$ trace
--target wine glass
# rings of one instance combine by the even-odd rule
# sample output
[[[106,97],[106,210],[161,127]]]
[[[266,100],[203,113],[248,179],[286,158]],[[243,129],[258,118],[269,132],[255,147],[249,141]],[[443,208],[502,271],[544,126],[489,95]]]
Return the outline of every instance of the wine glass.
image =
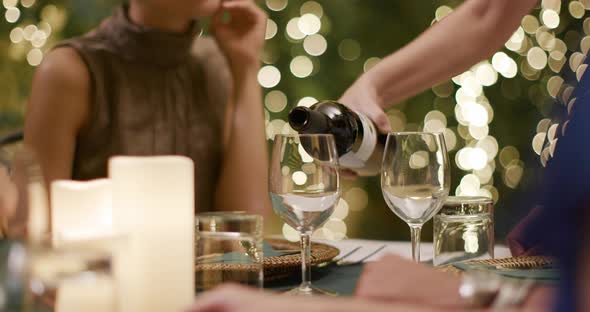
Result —
[[[448,196],[450,188],[450,173],[447,150],[442,133],[407,132],[388,134],[381,174],[381,187],[386,203],[394,213],[408,224],[411,230],[412,250],[412,257],[415,262],[420,262],[420,234],[423,224],[433,217],[440,209]]]
[[[337,154],[335,142],[333,136],[328,134],[316,134],[312,135],[279,135],[275,137],[270,170],[270,191],[274,211],[289,225],[300,233],[302,253],[302,284],[288,293],[295,295],[309,295],[330,294],[334,293],[316,288],[311,285],[310,262],[310,238],[313,231],[325,223],[332,214],[340,198],[340,190]]]

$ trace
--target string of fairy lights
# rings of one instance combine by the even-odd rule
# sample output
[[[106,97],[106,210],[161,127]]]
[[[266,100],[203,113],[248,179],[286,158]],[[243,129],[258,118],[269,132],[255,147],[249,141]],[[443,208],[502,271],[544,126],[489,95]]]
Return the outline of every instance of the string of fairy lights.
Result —
[[[461,173],[460,181],[453,193],[457,195],[473,195],[490,197],[497,201],[500,195],[497,187],[502,184],[510,188],[517,188],[523,176],[525,166],[520,152],[514,145],[502,146],[489,130],[494,121],[494,106],[502,103],[493,103],[486,95],[486,88],[501,84],[503,94],[510,98],[512,90],[505,82],[519,76],[533,83],[528,92],[530,100],[545,116],[551,105],[561,105],[569,111],[576,101],[571,98],[574,86],[562,78],[564,71],[572,72],[579,79],[585,70],[584,59],[590,47],[590,18],[586,18],[586,11],[590,9],[590,0],[542,0],[537,10],[523,18],[521,24],[505,45],[505,49],[496,53],[489,59],[474,66],[462,74],[431,89],[436,97],[433,108],[420,123],[409,121],[403,110],[394,108],[387,112],[394,131],[417,130],[443,132],[449,149],[454,155],[453,162]],[[330,38],[331,28],[330,14],[319,1],[285,0],[265,0],[263,6],[272,13],[268,20],[265,38],[269,43],[262,58],[264,64],[258,74],[258,81],[265,90],[264,109],[267,139],[272,140],[277,133],[295,133],[284,119],[286,110],[294,105],[310,106],[318,100],[310,96],[293,99],[279,84],[289,75],[303,81],[319,73],[323,59],[333,50],[344,61],[363,63],[362,70],[367,71],[378,63],[381,58],[366,55],[360,42],[349,37],[336,42]],[[68,19],[68,11],[60,5],[39,3],[35,0],[3,0],[4,18],[10,28],[6,53],[10,60],[36,66],[42,62],[43,56],[57,41]],[[354,186],[345,190],[334,214],[324,227],[314,234],[316,238],[341,239],[347,236],[347,218],[350,212],[363,210],[369,203],[367,192],[360,187]],[[559,131],[565,131],[565,126],[560,128],[556,120],[546,117],[537,124],[536,133],[532,138],[531,148],[545,165],[551,157],[557,143]],[[440,6],[434,13],[433,23],[440,21],[454,10],[448,6]],[[287,55],[279,49],[273,48],[273,40],[285,40],[292,46],[291,53]],[[285,225],[282,234],[293,240],[297,240],[297,232]],[[575,29],[566,28],[563,21],[579,20],[582,26]],[[34,19],[26,14],[26,10],[35,8],[41,13]],[[450,102],[454,108],[450,113],[436,108]],[[296,10],[296,17],[282,19],[276,16],[292,16]],[[285,66],[278,59],[290,58]]]

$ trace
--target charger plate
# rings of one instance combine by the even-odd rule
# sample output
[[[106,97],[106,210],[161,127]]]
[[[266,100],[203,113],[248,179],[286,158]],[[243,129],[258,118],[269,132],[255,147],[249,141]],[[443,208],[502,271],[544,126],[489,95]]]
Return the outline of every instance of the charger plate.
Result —
[[[301,253],[296,254],[287,255],[276,257],[272,257],[264,258],[264,271],[265,281],[273,281],[288,277],[293,274],[301,274]],[[313,242],[311,246],[311,265],[314,266],[331,261],[340,253],[338,248],[325,244]],[[275,250],[295,250],[300,249],[300,244],[278,239],[266,240]]]
[[[196,288],[209,288],[208,285],[218,284],[220,280],[225,281],[231,281],[250,280],[255,279],[255,277],[248,274],[257,274],[257,266],[250,264],[228,263],[218,263],[213,263],[195,264],[195,270],[197,278],[197,282],[202,284]],[[294,274],[300,274],[301,270],[301,253],[269,257],[264,257],[263,263],[264,277],[265,282],[275,281],[289,277]],[[339,249],[330,245],[313,242],[311,249],[311,262],[312,266],[331,261],[339,255]],[[274,249],[278,251],[285,250],[300,250],[300,244],[280,239],[267,239],[266,242]]]
[[[508,270],[513,269],[515,270],[520,269],[542,269],[550,267],[555,267],[557,264],[553,258],[542,256],[524,256],[522,257],[515,257],[495,259],[474,260],[463,262],[468,265],[482,265],[491,266],[495,268]],[[438,270],[458,275],[462,274],[464,271],[458,268],[455,265],[451,264],[446,266],[437,267]]]

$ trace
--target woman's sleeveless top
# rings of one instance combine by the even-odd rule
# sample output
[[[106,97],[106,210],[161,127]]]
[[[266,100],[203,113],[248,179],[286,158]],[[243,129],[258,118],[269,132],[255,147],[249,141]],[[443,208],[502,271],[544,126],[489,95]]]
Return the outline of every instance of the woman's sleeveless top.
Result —
[[[84,36],[68,40],[58,45],[75,49],[87,66],[91,78],[90,111],[88,122],[78,135],[73,166],[73,178],[79,180],[93,179],[107,176],[108,159],[115,155],[145,156],[150,155],[185,155],[195,162],[195,194],[197,211],[212,211],[214,194],[221,170],[223,153],[223,126],[231,79],[226,60],[213,39],[199,37],[197,27],[184,34],[167,33],[133,24],[128,19],[125,8],[121,7],[95,30]]]

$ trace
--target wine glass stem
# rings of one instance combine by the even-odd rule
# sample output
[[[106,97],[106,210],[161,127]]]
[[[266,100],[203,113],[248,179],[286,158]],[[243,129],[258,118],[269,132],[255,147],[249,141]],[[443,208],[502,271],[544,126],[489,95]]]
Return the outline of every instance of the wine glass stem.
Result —
[[[302,274],[302,282],[300,288],[307,289],[311,287],[311,242],[310,240],[311,236],[311,232],[302,232],[300,235],[301,242]]]
[[[418,262],[420,262],[420,247],[421,231],[422,225],[410,225],[411,232],[412,248],[412,255],[413,261]]]

